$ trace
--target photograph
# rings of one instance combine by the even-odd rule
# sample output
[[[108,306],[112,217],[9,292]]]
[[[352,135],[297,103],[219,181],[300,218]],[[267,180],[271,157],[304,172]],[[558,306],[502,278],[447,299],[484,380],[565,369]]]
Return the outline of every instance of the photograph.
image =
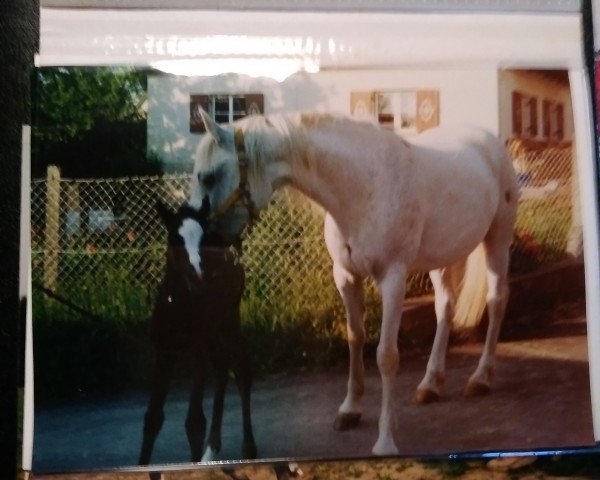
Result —
[[[518,21],[508,15],[458,15],[442,24],[436,15],[356,14],[335,16],[330,37],[310,36],[305,23],[314,15],[314,29],[331,18],[324,13],[285,16],[292,30],[288,38],[251,24],[256,34],[211,31],[195,43],[181,36],[176,47],[210,53],[191,66],[166,47],[169,57],[144,65],[40,65],[31,72],[32,100],[30,204],[33,443],[31,471],[38,474],[251,460],[296,462],[543,451],[588,448],[596,444],[593,363],[590,312],[599,310],[588,291],[599,275],[590,265],[596,201],[591,200],[585,110],[580,106],[582,69],[569,62],[582,46],[574,46],[579,27],[575,19],[555,16]],[[506,40],[506,51],[459,50],[469,38],[445,45],[450,56],[426,43],[425,24],[442,40],[456,38],[459,27],[470,27],[472,38],[481,37],[484,50],[500,37]],[[536,61],[530,56],[545,39],[532,39],[520,53],[513,52],[511,33],[547,34],[558,29],[569,41]],[[408,24],[407,32],[397,34],[404,49],[390,55],[386,33]],[[302,66],[276,62],[290,52],[302,59]],[[270,14],[255,11],[256,18],[267,23]],[[221,13],[204,13],[208,21]]]

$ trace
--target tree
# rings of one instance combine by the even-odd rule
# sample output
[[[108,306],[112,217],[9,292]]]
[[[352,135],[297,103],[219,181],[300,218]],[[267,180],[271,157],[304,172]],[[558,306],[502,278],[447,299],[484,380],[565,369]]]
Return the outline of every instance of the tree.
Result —
[[[146,158],[146,72],[130,68],[103,68],[55,67],[38,69],[33,78],[33,108],[32,151],[33,155],[32,174],[37,177],[44,176],[47,165],[52,164],[58,165],[66,177],[111,177],[136,174],[151,174],[160,172],[160,162],[155,158]]]

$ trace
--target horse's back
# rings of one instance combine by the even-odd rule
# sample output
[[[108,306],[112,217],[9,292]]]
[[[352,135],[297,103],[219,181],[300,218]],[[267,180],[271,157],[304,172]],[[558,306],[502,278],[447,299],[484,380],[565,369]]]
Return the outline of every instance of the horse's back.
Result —
[[[513,182],[515,175],[511,160],[503,143],[499,138],[483,128],[471,126],[452,126],[448,127],[439,127],[428,130],[410,140],[411,145],[427,151],[426,155],[434,160],[441,160],[451,165],[458,164],[465,168],[474,168],[480,163],[488,166],[500,181]]]

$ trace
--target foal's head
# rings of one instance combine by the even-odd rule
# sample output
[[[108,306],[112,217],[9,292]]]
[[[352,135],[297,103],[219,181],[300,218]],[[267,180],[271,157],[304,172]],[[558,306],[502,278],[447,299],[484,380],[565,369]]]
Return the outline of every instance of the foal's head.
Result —
[[[200,209],[195,209],[186,204],[182,205],[175,213],[157,199],[156,209],[167,231],[168,244],[167,249],[167,276],[180,279],[185,285],[187,290],[194,290],[202,278],[203,273],[200,249],[204,235],[207,230],[210,207],[209,198],[205,197]]]

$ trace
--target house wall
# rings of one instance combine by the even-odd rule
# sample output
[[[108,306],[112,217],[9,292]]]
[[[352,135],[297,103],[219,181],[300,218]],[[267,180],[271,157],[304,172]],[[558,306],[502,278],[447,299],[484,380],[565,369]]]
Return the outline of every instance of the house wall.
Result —
[[[255,78],[234,74],[209,77],[187,77],[151,74],[148,80],[148,150],[155,152],[164,160],[166,170],[189,168],[193,163],[194,153],[202,135],[189,132],[189,103],[191,94],[248,93],[264,93],[265,114],[299,111],[311,111],[328,112],[346,115],[350,114],[350,92],[364,91],[406,89],[433,89],[439,91],[440,125],[468,123],[481,126],[499,134],[498,87],[497,70],[493,68],[451,69],[434,69],[369,70],[328,70],[313,74],[298,73],[281,82],[266,78]]]

